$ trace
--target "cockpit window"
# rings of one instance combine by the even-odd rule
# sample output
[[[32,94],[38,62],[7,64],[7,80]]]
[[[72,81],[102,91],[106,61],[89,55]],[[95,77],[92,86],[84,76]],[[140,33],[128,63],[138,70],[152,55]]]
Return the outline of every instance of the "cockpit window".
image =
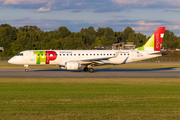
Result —
[[[19,53],[15,56],[23,56],[23,53]]]

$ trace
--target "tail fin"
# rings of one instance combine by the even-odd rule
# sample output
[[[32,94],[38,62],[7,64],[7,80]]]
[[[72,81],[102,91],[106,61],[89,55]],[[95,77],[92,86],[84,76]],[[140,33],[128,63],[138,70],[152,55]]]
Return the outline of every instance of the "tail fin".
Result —
[[[163,39],[164,35],[165,27],[159,27],[156,31],[146,43],[146,44],[136,49],[139,50],[143,50],[156,51],[160,51],[161,49]]]

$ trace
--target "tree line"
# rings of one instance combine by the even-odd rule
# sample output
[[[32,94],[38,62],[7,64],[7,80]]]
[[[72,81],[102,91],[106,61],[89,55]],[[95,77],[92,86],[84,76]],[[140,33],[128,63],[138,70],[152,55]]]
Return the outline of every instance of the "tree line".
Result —
[[[113,29],[109,27],[104,28],[100,28],[100,27],[96,30],[91,26],[87,28],[83,28],[78,32],[72,32],[68,30],[65,26],[60,27],[56,30],[52,31],[43,31],[39,28],[36,26],[25,26],[17,28],[12,26],[8,24],[1,24],[0,27],[0,47],[4,47],[4,52],[0,52],[0,56],[12,56],[24,50],[41,50],[56,49],[60,50],[67,49],[92,49],[96,46],[110,46],[115,43],[123,42],[125,43],[130,42],[134,42],[134,44],[138,47],[143,46],[141,45],[145,44],[148,39],[146,36],[140,33],[135,33],[135,32],[131,27],[127,27],[122,31],[113,31]],[[163,43],[163,47],[166,48],[180,48],[180,37],[178,37],[172,32],[168,30],[165,30],[165,33]]]

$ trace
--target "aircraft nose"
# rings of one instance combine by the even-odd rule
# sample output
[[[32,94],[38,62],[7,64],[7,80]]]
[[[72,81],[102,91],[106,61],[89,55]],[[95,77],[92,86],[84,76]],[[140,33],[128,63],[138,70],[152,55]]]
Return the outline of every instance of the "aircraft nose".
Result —
[[[13,62],[12,57],[9,61],[8,59],[8,63],[12,64],[12,60]]]

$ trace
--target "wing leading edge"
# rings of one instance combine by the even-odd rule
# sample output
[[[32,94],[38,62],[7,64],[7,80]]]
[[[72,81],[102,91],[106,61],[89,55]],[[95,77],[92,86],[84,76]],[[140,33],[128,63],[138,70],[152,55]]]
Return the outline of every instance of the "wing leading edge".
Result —
[[[98,64],[102,62],[102,60],[108,60],[112,58],[116,58],[119,54],[121,52],[121,48],[114,56],[110,57],[96,58],[91,59],[77,60],[73,61],[75,60],[71,61],[73,60],[67,62],[79,62],[81,64],[85,64],[98,63]]]

